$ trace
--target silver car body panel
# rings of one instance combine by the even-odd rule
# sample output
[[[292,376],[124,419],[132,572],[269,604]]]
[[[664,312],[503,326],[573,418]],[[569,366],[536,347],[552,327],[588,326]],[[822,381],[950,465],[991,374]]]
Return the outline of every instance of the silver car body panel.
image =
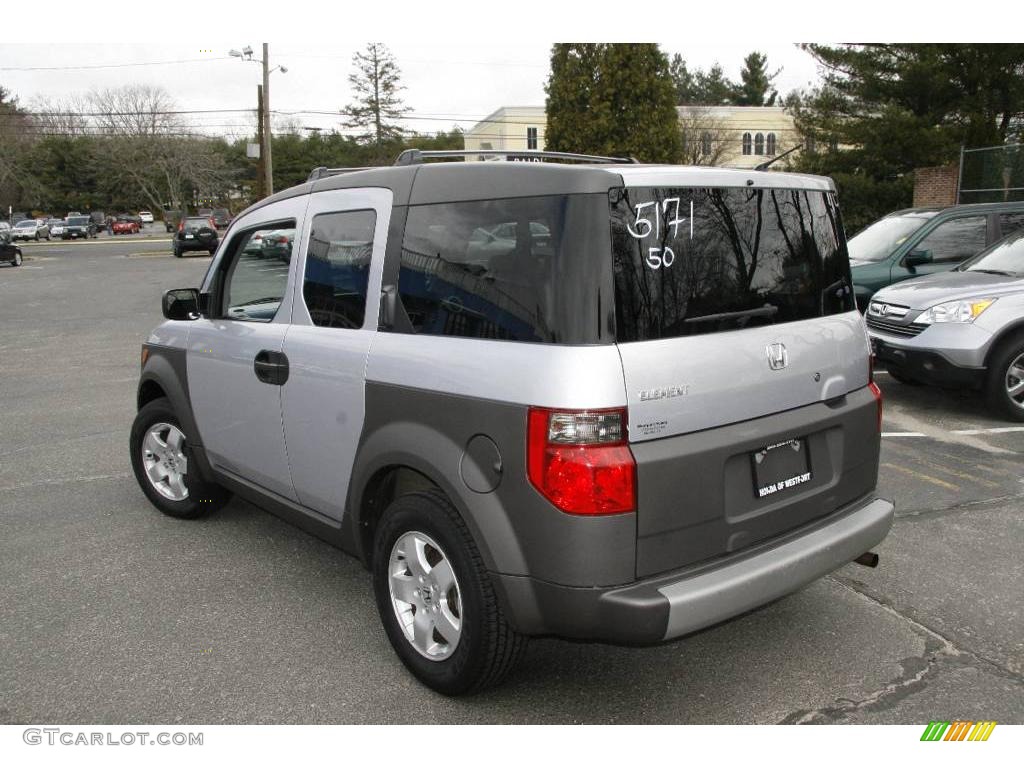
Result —
[[[691,167],[647,165],[621,166],[606,167],[609,172],[620,175],[626,187],[742,187],[788,189],[803,189],[832,192],[836,189],[834,183],[830,178],[815,175],[710,167]]]
[[[581,346],[523,343],[453,337],[380,333],[375,336],[368,363],[366,377],[368,381],[412,387],[460,396],[481,398],[507,403],[556,408],[621,408],[626,402],[620,358],[615,345]]]
[[[666,437],[742,421],[841,396],[868,385],[867,344],[861,317],[856,311],[810,320],[688,337],[619,344],[627,392],[630,440],[634,442]],[[782,344],[785,358],[774,369],[769,349]]]
[[[364,377],[370,344],[376,334],[383,259],[392,207],[392,193],[385,189],[328,190],[311,196],[305,220],[301,228],[299,253],[292,259],[295,269],[292,285],[292,325],[285,338],[284,352],[289,362],[289,379],[281,389],[282,407],[286,444],[293,482],[300,503],[336,520],[343,518],[354,459],[365,416],[365,394]],[[303,277],[313,219],[319,214],[369,209],[375,210],[376,219],[363,328],[359,329],[320,327],[312,323],[303,298]]]
[[[218,318],[202,318],[192,321],[188,344],[187,367],[190,398],[203,445],[214,468],[244,477],[277,494],[294,501],[296,497],[290,475],[282,421],[281,388],[257,380],[253,366],[256,355],[263,350],[281,352],[290,317],[290,292],[286,291],[275,318],[270,323]],[[275,222],[294,219],[298,223],[302,222],[309,197],[304,196],[284,200],[258,209],[234,226],[221,246],[208,274],[204,288],[208,290],[217,265],[233,250],[240,232],[256,226],[273,226]],[[292,258],[289,280],[293,281],[298,259]]]

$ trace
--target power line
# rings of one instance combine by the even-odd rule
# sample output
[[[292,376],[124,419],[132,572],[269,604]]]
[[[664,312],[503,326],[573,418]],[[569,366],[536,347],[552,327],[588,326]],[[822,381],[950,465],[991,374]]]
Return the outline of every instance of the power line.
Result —
[[[42,67],[0,67],[0,71],[13,72],[45,71],[87,70],[154,66],[200,62],[217,61],[231,59],[230,55],[221,57],[208,57],[189,59],[167,60],[163,61],[89,65],[46,66]]]

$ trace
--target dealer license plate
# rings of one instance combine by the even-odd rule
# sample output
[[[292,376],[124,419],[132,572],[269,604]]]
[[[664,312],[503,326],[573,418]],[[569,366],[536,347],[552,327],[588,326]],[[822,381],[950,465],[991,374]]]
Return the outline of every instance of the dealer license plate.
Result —
[[[810,481],[812,476],[805,439],[795,438],[773,444],[751,454],[751,461],[753,469],[755,495],[759,498],[766,498],[797,487]]]

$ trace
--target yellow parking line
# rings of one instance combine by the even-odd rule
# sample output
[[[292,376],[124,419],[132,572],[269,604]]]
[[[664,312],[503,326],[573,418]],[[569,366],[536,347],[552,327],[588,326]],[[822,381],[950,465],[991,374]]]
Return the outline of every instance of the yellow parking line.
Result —
[[[938,479],[926,474],[888,463],[882,463],[880,466],[890,469],[933,484],[948,490],[957,491],[961,490],[960,486]]]

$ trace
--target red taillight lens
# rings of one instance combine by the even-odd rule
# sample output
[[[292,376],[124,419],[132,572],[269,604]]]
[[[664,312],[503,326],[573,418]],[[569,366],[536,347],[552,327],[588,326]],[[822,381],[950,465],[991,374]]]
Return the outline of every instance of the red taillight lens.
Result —
[[[530,408],[528,415],[527,467],[530,483],[557,508],[567,513],[592,515],[634,512],[636,508],[636,480],[635,461],[626,441],[627,409],[578,411]]]
[[[881,390],[876,383],[873,381],[868,385],[875,399],[877,407],[877,423],[878,431],[882,432],[883,410],[883,398]]]
[[[184,229],[184,220],[183,219],[179,222],[178,231],[183,233]]]

